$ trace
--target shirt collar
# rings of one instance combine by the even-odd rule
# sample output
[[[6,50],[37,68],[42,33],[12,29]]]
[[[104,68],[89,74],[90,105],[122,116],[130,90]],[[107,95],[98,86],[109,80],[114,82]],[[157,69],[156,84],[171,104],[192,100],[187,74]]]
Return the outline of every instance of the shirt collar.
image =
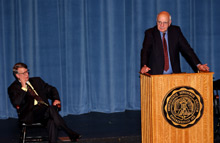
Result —
[[[163,37],[163,32],[160,32],[161,37]],[[165,33],[166,33],[165,36],[166,37],[168,33],[168,29]]]

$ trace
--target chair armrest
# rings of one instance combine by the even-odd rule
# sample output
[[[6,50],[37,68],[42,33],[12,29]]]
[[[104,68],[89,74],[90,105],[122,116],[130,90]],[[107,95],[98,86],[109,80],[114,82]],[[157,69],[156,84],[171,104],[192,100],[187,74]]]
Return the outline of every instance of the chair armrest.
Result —
[[[18,105],[16,105],[16,109],[19,110],[20,108],[20,106]]]
[[[56,104],[58,105],[54,106],[57,111],[61,111],[61,104]]]

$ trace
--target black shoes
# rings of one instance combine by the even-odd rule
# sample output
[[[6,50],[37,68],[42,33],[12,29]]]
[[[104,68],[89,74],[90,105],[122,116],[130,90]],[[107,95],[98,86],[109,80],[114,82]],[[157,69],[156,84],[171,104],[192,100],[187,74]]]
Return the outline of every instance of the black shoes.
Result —
[[[81,138],[83,137],[79,134],[74,134],[70,136],[71,143],[72,142],[76,142]]]

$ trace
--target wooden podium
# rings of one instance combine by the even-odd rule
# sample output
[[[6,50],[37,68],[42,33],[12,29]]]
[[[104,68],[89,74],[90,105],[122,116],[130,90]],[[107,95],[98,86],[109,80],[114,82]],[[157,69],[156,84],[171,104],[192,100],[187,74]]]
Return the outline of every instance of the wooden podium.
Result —
[[[207,73],[193,73],[189,74],[185,73],[178,74],[160,75],[153,75],[149,76],[140,74],[141,90],[141,115],[142,137],[142,143],[214,143],[213,126],[213,72]],[[176,127],[169,123],[165,117],[164,108],[165,102],[170,103],[164,98],[168,97],[169,92],[178,87],[186,87],[191,87],[200,93],[203,101],[203,110],[201,116],[197,122],[189,127],[184,127],[182,128]],[[184,111],[190,112],[188,109]],[[199,103],[194,105],[200,105]],[[174,109],[177,109],[176,105]],[[179,100],[175,100],[176,102]],[[168,98],[171,99],[171,97]]]

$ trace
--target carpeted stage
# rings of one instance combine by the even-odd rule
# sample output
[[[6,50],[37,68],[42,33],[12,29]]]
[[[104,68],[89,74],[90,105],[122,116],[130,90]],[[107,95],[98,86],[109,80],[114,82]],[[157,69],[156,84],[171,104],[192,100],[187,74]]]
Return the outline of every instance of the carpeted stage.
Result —
[[[78,132],[84,137],[77,142],[82,143],[141,143],[141,111],[132,111],[128,110],[124,112],[105,114],[107,113],[101,113],[93,112],[85,114],[79,115],[69,115],[64,117],[64,119],[69,126],[69,127]],[[18,119],[10,118],[5,120],[0,120],[0,143],[18,143],[19,139],[20,131],[18,124]],[[62,142],[68,143],[70,142],[68,137],[64,132],[60,131],[59,134],[59,139],[58,143],[64,143]],[[31,130],[28,131],[32,134],[36,133],[36,130],[42,134],[47,134],[45,129],[36,129],[32,132]],[[219,135],[215,140],[214,143],[220,143],[220,132]],[[216,128],[217,118],[215,117],[215,123],[214,127]],[[47,143],[46,141],[42,143]]]
[[[93,112],[85,114],[79,115],[69,115],[64,117],[64,119],[70,128],[80,133],[83,137],[77,142],[82,143],[141,143],[141,115],[140,111],[129,111],[131,110],[123,112],[115,113],[108,113],[110,114]],[[0,143],[18,143],[19,140],[20,130],[17,119],[10,118],[5,120],[0,120]],[[58,143],[69,142],[69,138],[67,136],[64,132],[60,131],[59,134],[59,139]],[[35,129],[42,134],[46,134],[45,130],[39,129]]]

